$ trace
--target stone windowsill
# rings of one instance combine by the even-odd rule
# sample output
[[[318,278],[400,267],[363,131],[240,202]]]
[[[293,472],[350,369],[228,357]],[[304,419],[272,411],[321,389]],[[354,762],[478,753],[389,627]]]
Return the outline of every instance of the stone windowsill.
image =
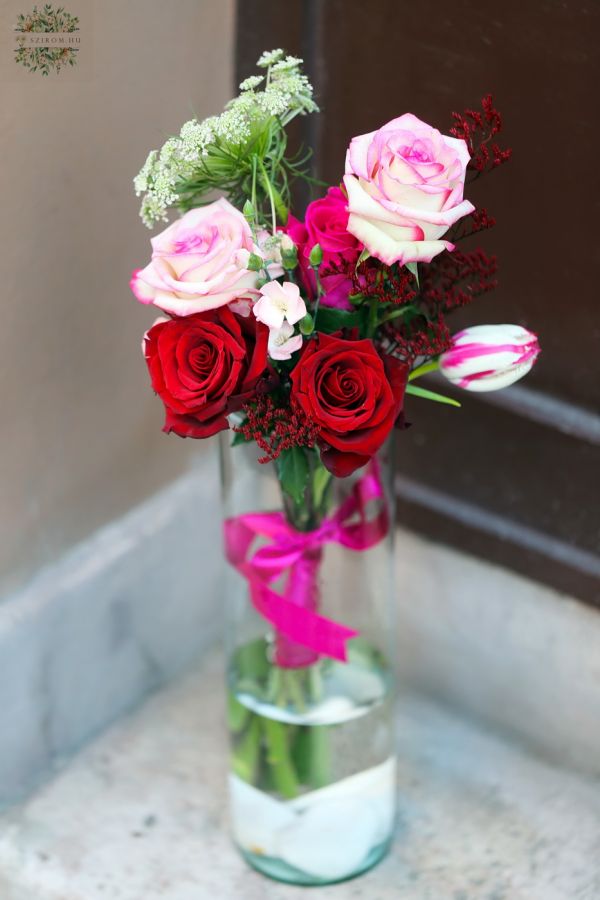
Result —
[[[140,710],[118,723],[87,748],[38,793],[0,818],[0,897],[4,900],[155,900],[306,900],[307,891],[270,882],[245,867],[228,838],[225,790],[226,757],[221,658],[215,653],[208,655],[202,666],[150,699]],[[398,717],[400,815],[395,844],[389,857],[376,869],[355,881],[310,892],[311,900],[393,900],[596,900],[600,895],[600,789],[596,780],[562,770],[414,695],[400,697]]]

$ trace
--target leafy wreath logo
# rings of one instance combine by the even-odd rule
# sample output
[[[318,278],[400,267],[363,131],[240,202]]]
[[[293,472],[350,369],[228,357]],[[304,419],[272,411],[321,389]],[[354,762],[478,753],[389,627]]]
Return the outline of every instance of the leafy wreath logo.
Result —
[[[46,77],[51,71],[58,73],[63,67],[76,65],[79,48],[68,46],[48,46],[40,39],[41,46],[29,46],[29,39],[26,46],[25,34],[31,39],[31,35],[54,33],[62,35],[79,31],[79,17],[69,14],[62,6],[55,10],[51,4],[46,4],[42,7],[34,6],[30,14],[19,14],[15,30],[18,46],[15,52],[15,62],[34,72],[38,71]]]

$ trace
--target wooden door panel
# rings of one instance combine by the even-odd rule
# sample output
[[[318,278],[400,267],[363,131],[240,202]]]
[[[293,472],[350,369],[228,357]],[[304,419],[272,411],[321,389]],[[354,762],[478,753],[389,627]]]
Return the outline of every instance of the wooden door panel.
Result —
[[[471,241],[499,257],[499,288],[454,317],[456,329],[467,323],[512,322],[526,325],[539,333],[543,354],[526,382],[498,395],[462,396],[463,410],[446,409],[412,398],[407,409],[414,426],[399,438],[401,517],[406,524],[437,538],[513,567],[583,599],[599,603],[598,527],[600,418],[598,412],[600,305],[597,277],[600,242],[596,238],[600,198],[596,96],[599,70],[600,5],[573,0],[566,4],[539,0],[529,3],[459,0],[450,6],[431,0],[408,5],[397,0],[370,0],[369,4],[339,0],[278,4],[265,0],[245,0],[238,8],[238,70],[241,78],[250,72],[262,49],[280,46],[305,58],[323,114],[299,122],[296,137],[315,147],[315,171],[327,182],[336,183],[342,175],[345,151],[351,137],[374,129],[393,117],[409,110],[443,130],[450,128],[450,112],[474,105],[490,90],[505,118],[504,144],[514,147],[510,163],[474,184],[468,196],[496,216],[497,228]]]

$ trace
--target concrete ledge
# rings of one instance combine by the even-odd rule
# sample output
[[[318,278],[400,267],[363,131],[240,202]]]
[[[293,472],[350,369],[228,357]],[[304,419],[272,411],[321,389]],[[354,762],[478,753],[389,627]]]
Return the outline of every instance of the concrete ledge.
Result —
[[[122,722],[81,753],[63,773],[25,804],[0,817],[0,895],[3,900],[147,900],[307,900],[306,890],[275,884],[248,870],[229,842],[225,791],[227,758],[223,710],[223,660],[212,653],[199,669],[152,699],[137,713]],[[396,840],[388,860],[359,880],[323,889],[310,889],[310,900],[545,900],[596,900],[600,895],[600,789],[596,781],[547,765],[502,740],[414,696],[402,696],[398,709],[399,819]]]
[[[399,622],[397,659],[401,683],[413,690],[427,694],[518,738],[555,762],[600,776],[600,612],[517,574],[428,541],[402,529],[397,539],[397,571]]]
[[[67,755],[148,693],[185,668],[220,631],[218,580],[220,565],[220,536],[214,458],[203,461],[202,475],[194,471],[77,547],[41,573],[27,587],[0,604],[0,708],[3,712],[0,739],[0,802],[15,801]]]

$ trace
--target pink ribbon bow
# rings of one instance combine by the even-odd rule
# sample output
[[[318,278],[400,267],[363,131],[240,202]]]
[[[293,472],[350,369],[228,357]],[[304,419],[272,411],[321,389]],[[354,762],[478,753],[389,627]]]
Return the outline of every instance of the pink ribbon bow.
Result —
[[[322,655],[343,661],[347,660],[347,641],[359,632],[319,615],[315,612],[318,603],[318,572],[324,544],[337,543],[351,550],[363,551],[378,543],[388,532],[389,518],[376,461],[372,460],[367,473],[356,483],[351,494],[333,515],[325,520],[317,529],[309,532],[298,532],[280,512],[247,514],[227,519],[224,524],[225,553],[230,564],[247,579],[252,603],[258,612],[274,626],[278,637],[276,660],[278,665],[289,667],[305,665]],[[384,500],[383,504],[373,518],[367,518],[367,504],[375,500]],[[273,590],[271,584],[281,578],[287,572],[283,593]],[[266,537],[270,541],[251,553],[256,537]]]

